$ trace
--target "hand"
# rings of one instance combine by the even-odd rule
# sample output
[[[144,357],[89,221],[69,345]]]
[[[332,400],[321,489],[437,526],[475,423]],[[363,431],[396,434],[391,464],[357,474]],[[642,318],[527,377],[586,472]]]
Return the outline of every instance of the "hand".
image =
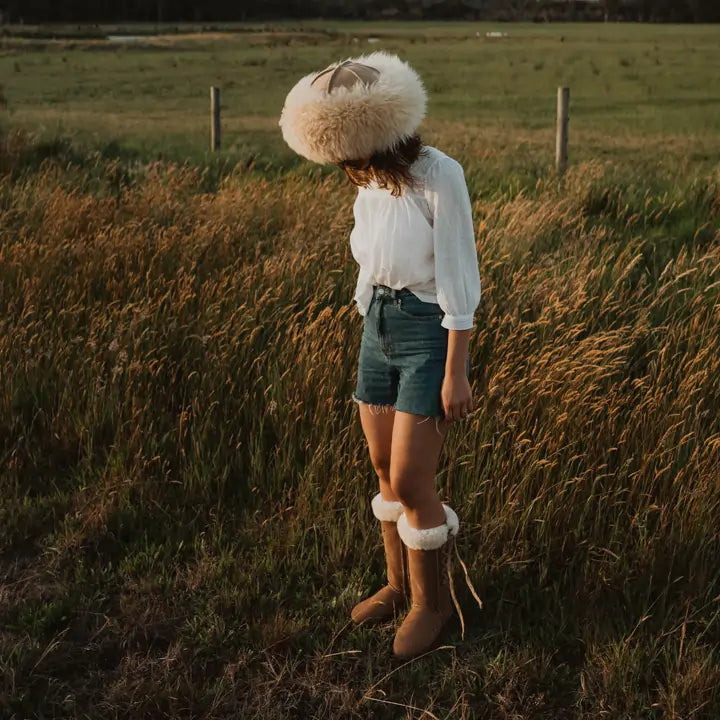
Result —
[[[464,419],[473,412],[473,406],[471,389],[469,381],[465,373],[457,374],[445,374],[441,390],[441,399],[446,421],[454,421]]]

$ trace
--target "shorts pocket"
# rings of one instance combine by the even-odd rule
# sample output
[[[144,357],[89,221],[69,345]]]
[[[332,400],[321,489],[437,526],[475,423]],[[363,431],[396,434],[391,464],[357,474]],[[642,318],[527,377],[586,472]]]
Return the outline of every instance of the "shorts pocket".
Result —
[[[398,298],[397,308],[400,314],[414,319],[425,320],[440,320],[444,317],[444,313],[438,303],[429,303],[421,300],[414,295],[409,295]]]

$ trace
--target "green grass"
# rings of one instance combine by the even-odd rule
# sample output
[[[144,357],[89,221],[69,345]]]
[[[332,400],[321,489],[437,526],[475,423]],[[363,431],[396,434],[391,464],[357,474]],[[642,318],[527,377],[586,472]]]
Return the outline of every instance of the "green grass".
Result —
[[[0,62],[0,75],[12,120],[48,134],[69,133],[83,137],[125,139],[149,152],[170,146],[196,151],[207,146],[208,87],[213,84],[222,86],[227,149],[255,141],[272,154],[284,152],[275,125],[285,94],[300,75],[344,56],[381,48],[399,52],[421,72],[430,94],[429,123],[461,120],[481,134],[486,126],[545,131],[553,126],[557,85],[570,84],[572,94],[571,149],[577,159],[590,157],[596,150],[584,146],[587,134],[601,133],[608,139],[633,135],[656,140],[669,136],[685,137],[691,152],[706,152],[705,144],[720,131],[718,101],[710,90],[714,81],[713,68],[720,64],[720,29],[712,26],[556,25],[424,24],[417,26],[387,23],[374,26],[376,35],[393,34],[372,46],[365,41],[374,29],[351,24],[336,27],[334,36],[316,22],[307,28],[324,31],[308,37],[264,32],[235,33],[210,43],[184,36],[159,45],[117,46],[105,43],[62,41],[29,45],[8,38]],[[484,32],[499,27],[510,34],[506,39],[487,39]],[[717,146],[713,144],[711,160],[717,161]]]
[[[712,79],[719,30],[709,27],[501,26],[523,41],[475,39],[479,25],[332,25],[315,22],[294,29],[323,31],[302,39],[252,31],[217,40],[178,39],[174,46],[104,51],[87,41],[7,40],[0,61],[10,129],[0,150],[0,717],[341,718],[715,719],[720,716],[719,607],[720,405],[720,139]],[[391,659],[392,626],[351,628],[348,610],[383,579],[379,529],[368,507],[376,486],[352,393],[362,322],[351,300],[357,269],[348,248],[353,190],[336,169],[310,166],[282,147],[276,123],[283,97],[298,75],[351,51],[353,33],[396,35],[378,46],[398,47],[426,77],[432,103],[424,137],[463,162],[473,205],[484,292],[471,345],[471,383],[479,412],[468,424],[451,428],[441,458],[437,486],[461,517],[460,549],[485,605],[480,612],[457,576],[467,627],[464,643],[454,620],[444,648],[404,666]],[[572,84],[571,166],[561,182],[551,172],[555,86]],[[206,153],[207,85],[224,86],[227,145],[216,155]],[[461,74],[469,57],[483,70]]]

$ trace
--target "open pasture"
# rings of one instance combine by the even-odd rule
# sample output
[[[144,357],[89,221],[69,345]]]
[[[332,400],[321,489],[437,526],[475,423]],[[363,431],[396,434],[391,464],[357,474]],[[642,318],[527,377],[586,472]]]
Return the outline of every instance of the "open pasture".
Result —
[[[551,146],[557,85],[571,86],[573,151],[577,160],[626,153],[630,144],[634,162],[654,162],[637,141],[674,144],[683,138],[689,161],[717,160],[717,138],[720,133],[720,100],[715,92],[716,68],[720,66],[720,29],[712,26],[564,25],[417,24],[335,25],[313,23],[283,31],[251,26],[246,32],[193,34],[182,32],[123,43],[80,39],[55,40],[5,39],[0,54],[0,76],[11,120],[49,136],[64,135],[87,141],[121,141],[151,154],[173,149],[181,156],[204,151],[207,145],[208,86],[221,86],[227,151],[271,154],[291,163],[294,159],[279,137],[276,122],[285,94],[299,76],[338,58],[380,49],[400,52],[423,76],[430,95],[428,129],[461,123],[465,142],[499,128],[510,143],[510,129],[519,130]],[[491,32],[506,32],[507,38],[486,37]]]

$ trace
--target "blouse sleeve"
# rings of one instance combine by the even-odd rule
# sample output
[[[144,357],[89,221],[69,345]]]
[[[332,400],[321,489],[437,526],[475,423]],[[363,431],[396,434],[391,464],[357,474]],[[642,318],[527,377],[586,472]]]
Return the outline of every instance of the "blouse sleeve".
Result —
[[[427,173],[426,195],[433,217],[433,237],[436,287],[438,302],[445,314],[441,324],[449,330],[462,330],[473,328],[474,313],[480,301],[481,287],[472,215],[472,209],[462,166],[454,159],[447,157],[436,161]]]
[[[371,277],[369,273],[365,268],[361,267],[357,277],[356,288],[354,298],[358,312],[361,316],[365,316],[369,307],[373,291],[373,285]]]
[[[359,190],[353,208],[355,224],[350,234],[350,242],[351,252],[359,268],[354,297],[359,314],[364,317],[371,302],[373,291],[372,273],[369,268],[367,254],[367,249],[363,247],[363,219],[358,207]]]

